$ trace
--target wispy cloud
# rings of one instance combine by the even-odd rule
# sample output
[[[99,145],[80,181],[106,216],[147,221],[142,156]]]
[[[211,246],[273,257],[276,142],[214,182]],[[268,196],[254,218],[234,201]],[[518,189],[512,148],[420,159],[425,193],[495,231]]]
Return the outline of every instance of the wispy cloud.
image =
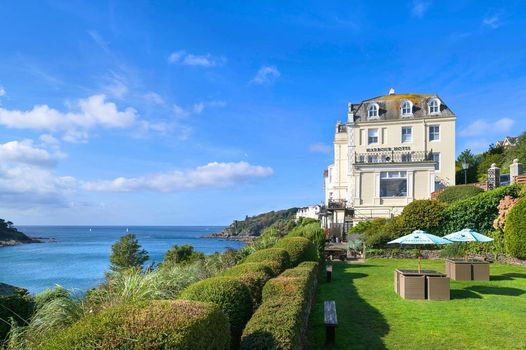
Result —
[[[330,154],[332,150],[331,146],[323,143],[314,143],[316,144],[311,144],[309,147],[309,151],[313,153],[319,153],[326,154]]]
[[[83,182],[82,187],[86,190],[100,192],[129,192],[142,191],[173,192],[198,189],[211,188],[223,188],[233,186],[251,179],[258,178],[264,178],[273,175],[273,168],[249,164],[248,162],[227,163],[213,162],[190,170],[182,171],[173,171],[130,178],[121,177],[110,180]]]
[[[0,86],[0,97],[4,96],[5,94],[6,96],[6,91],[4,87],[2,86]]]
[[[195,114],[199,114],[203,112],[205,108],[214,107],[222,107],[226,106],[226,101],[210,101],[208,102],[199,102],[194,104],[190,107],[186,108],[176,104],[173,105],[173,111],[177,119],[178,118],[184,118]]]
[[[493,28],[491,29],[495,29],[497,28],[501,25],[500,18],[498,15],[492,15],[492,16],[484,18],[482,22],[483,25],[486,26]]]
[[[419,18],[423,17],[431,5],[431,1],[419,0],[414,0],[412,4],[412,15]]]
[[[154,104],[161,105],[165,103],[164,99],[157,93],[150,91],[151,92],[147,92],[143,97],[150,103]]]
[[[103,91],[107,93],[111,96],[115,98],[120,99],[124,97],[128,92],[128,85],[125,79],[121,76],[112,72],[109,76],[105,77],[106,84],[102,87]]]
[[[495,135],[509,132],[514,124],[514,120],[510,118],[502,118],[492,122],[490,122],[481,119],[477,120],[470,124],[465,128],[460,131],[460,136],[465,137],[470,137],[491,134]]]
[[[252,80],[253,83],[260,85],[269,84],[273,82],[280,77],[281,74],[277,67],[273,65],[271,66],[267,66],[265,65],[260,68],[253,79]]]
[[[211,67],[223,65],[226,61],[226,58],[222,56],[220,57],[214,57],[210,54],[202,55],[198,55],[187,53],[183,50],[174,52],[169,55],[168,60],[170,63],[174,63],[190,66],[199,66],[208,68]]]

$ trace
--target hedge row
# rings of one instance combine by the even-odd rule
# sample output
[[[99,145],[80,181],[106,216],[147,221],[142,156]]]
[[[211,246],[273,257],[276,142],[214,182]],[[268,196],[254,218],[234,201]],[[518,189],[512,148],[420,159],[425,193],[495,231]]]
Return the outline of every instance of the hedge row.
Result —
[[[303,220],[305,222],[296,227],[287,234],[287,237],[302,237],[306,238],[312,242],[315,246],[317,250],[318,254],[318,260],[322,260],[324,256],[325,240],[325,235],[324,231],[321,227],[319,222],[311,222],[308,220]]]
[[[263,303],[256,311],[246,326],[241,339],[241,349],[251,350],[266,349],[300,349],[307,329],[309,315],[317,282],[318,262],[303,262],[295,268],[287,270],[276,278],[269,280],[263,290]]]
[[[149,349],[205,349],[224,350],[229,348],[229,323],[223,312],[216,306],[212,304],[179,300],[175,301],[159,300],[130,305],[123,305],[105,310],[95,315],[84,318],[72,326],[60,332],[48,340],[40,349],[44,350],[97,349],[126,349],[130,350]]]
[[[289,253],[291,266],[296,266],[300,263],[306,261],[318,261],[318,254],[315,246],[309,239],[302,237],[286,237],[281,239],[276,243],[275,248],[280,248],[284,249]]]
[[[457,201],[472,197],[481,193],[485,191],[482,188],[474,186],[468,185],[461,185],[455,186],[448,187],[438,194],[437,199],[440,201],[450,204]]]
[[[493,230],[493,222],[498,215],[498,206],[501,199],[508,195],[516,198],[519,196],[521,188],[519,185],[511,185],[497,188],[454,203],[444,209],[441,223],[436,231],[440,235],[445,235],[466,228],[470,228],[478,232],[485,233],[489,232]]]
[[[511,209],[506,219],[504,240],[505,240],[506,251],[512,256],[521,259],[526,259],[526,197],[519,200]]]
[[[273,271],[274,275],[278,275],[286,269],[290,267],[290,256],[285,249],[277,248],[270,248],[257,251],[248,256],[245,260],[245,262],[273,262],[275,263]]]
[[[228,318],[230,324],[231,342],[232,348],[237,348],[242,331],[253,312],[253,297],[247,285],[235,277],[213,277],[195,283],[183,290],[179,298],[182,299],[215,303],[224,313]]]
[[[258,306],[261,302],[261,295],[263,287],[268,280],[275,276],[273,270],[267,262],[261,262],[257,263],[244,263],[237,265],[222,272],[220,276],[235,277],[249,288],[253,301],[254,308]]]

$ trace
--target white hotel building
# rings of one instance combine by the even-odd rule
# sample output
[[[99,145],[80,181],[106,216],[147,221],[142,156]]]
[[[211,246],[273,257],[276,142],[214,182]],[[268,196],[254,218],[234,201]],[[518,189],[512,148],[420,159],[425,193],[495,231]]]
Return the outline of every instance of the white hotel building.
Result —
[[[322,226],[327,227],[339,227],[343,229],[361,220],[379,217],[389,217],[399,214],[405,205],[416,199],[427,199],[435,189],[455,184],[455,115],[439,96],[431,94],[396,94],[392,88],[387,95],[373,98],[348,106],[348,121],[344,124],[337,122],[334,143],[334,161],[324,173],[325,195],[325,210],[322,216]]]

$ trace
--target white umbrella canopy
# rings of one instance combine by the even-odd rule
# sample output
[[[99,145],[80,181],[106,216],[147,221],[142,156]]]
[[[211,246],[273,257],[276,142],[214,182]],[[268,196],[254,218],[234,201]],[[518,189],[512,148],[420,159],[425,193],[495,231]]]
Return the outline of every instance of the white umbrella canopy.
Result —
[[[449,240],[426,232],[421,230],[415,230],[410,234],[403,236],[389,242],[387,244],[396,244],[419,245],[424,245],[445,244],[449,244],[454,243]],[[418,270],[421,271],[421,257],[419,252],[419,257]]]
[[[493,238],[484,235],[476,232],[471,229],[467,228],[460,231],[455,232],[443,237],[449,240],[455,242],[490,242],[494,240]],[[465,253],[464,260],[468,259],[467,253]]]
[[[444,238],[454,242],[490,242],[494,240],[494,239],[484,235],[476,232],[471,229],[467,228],[460,231],[452,233],[448,235],[444,236]]]

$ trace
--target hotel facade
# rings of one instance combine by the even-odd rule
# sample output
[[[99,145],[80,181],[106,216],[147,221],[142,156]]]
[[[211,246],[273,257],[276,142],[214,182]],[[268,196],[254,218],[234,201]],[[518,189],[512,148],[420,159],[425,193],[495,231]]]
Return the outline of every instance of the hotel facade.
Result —
[[[357,104],[348,103],[348,118],[346,123],[337,122],[334,141],[334,163],[330,165],[324,173],[325,199],[325,209],[321,216],[323,227],[339,227],[345,230],[360,221],[381,217],[391,217],[400,213],[406,204],[418,199],[428,199],[436,189],[455,184],[455,126],[456,116],[438,95],[430,94],[396,94],[392,88],[388,95],[372,98]]]

